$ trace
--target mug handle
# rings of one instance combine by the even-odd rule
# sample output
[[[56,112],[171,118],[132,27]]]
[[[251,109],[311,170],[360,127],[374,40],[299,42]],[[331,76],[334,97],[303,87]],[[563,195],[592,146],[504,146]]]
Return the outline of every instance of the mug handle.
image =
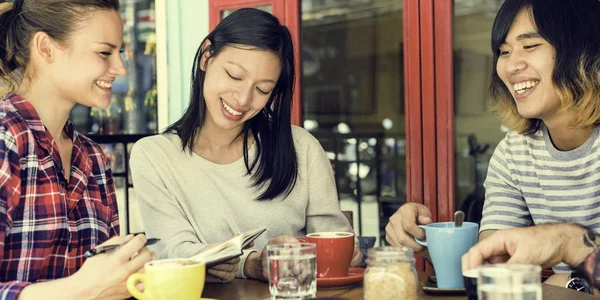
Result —
[[[131,275],[130,275],[127,281],[127,288],[130,293],[137,299],[145,299],[145,293],[138,290],[136,286],[138,282],[144,283],[145,279],[145,274],[143,273],[135,273]]]
[[[428,246],[427,243],[426,238],[425,240],[421,240],[415,237],[414,236],[414,240],[419,244],[426,247]],[[426,228],[426,226],[424,225],[418,225],[418,227],[422,228],[424,231]]]

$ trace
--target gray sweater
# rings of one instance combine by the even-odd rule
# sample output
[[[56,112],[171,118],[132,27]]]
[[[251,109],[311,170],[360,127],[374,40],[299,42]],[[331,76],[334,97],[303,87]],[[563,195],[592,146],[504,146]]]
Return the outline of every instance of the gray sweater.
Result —
[[[194,153],[190,154],[181,150],[181,141],[177,135],[163,134],[142,139],[133,146],[130,160],[132,175],[146,236],[162,239],[152,249],[161,258],[191,257],[208,244],[225,240],[236,234],[263,227],[268,230],[255,241],[253,249],[244,251],[236,277],[243,278],[243,267],[248,254],[253,251],[262,251],[270,238],[282,235],[303,236],[307,233],[323,231],[352,231],[349,223],[340,210],[332,169],[326,154],[317,140],[303,128],[293,126],[292,130],[298,159],[298,177],[295,187],[287,197],[280,196],[270,201],[259,201],[255,200],[262,190],[254,187],[246,172],[243,157],[230,164],[216,164]],[[256,152],[253,147],[250,151],[250,158]]]

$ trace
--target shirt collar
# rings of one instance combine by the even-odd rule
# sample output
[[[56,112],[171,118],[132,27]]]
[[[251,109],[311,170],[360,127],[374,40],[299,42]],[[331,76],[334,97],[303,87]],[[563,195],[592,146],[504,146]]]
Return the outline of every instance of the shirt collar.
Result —
[[[53,159],[62,171],[62,165],[58,149],[55,145],[53,137],[43,124],[43,123],[34,107],[22,97],[14,93],[6,96],[6,97],[12,104],[16,108],[17,112],[23,119],[39,144]],[[79,133],[75,130],[73,122],[68,119],[62,131],[72,139],[74,145],[72,167],[76,166],[83,174],[87,174],[91,168],[87,152],[83,150],[84,146],[80,140]]]
[[[17,110],[19,114],[24,119],[27,124],[28,128],[38,137],[44,139],[44,138],[49,139],[43,143],[50,143],[51,145],[52,140],[51,135],[47,137],[48,133],[47,130],[37,112],[33,106],[26,100],[22,97],[18,95],[13,93],[6,96],[6,97],[12,104]],[[73,123],[69,118],[63,129],[67,136],[73,139],[77,136]]]
[[[27,101],[22,97],[16,94],[11,94],[7,95],[8,99],[16,109],[18,114],[22,117],[30,131],[31,131],[41,147],[45,149],[48,153],[53,154],[52,137],[47,130],[37,112],[33,106]]]

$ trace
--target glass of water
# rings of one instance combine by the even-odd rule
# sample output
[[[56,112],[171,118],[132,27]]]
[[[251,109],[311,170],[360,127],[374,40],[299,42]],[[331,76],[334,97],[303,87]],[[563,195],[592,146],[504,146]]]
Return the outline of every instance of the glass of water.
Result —
[[[303,299],[314,298],[317,290],[316,281],[316,245],[313,243],[285,243],[279,244],[267,245],[268,261],[269,286],[271,299]]]
[[[479,274],[477,284],[478,300],[542,300],[541,275],[541,267],[537,265],[515,264],[492,264],[490,265],[485,265],[479,268]]]

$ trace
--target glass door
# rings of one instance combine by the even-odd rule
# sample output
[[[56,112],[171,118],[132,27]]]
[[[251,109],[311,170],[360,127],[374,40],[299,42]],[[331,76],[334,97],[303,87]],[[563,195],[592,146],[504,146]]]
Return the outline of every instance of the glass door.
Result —
[[[138,0],[134,1],[120,1],[120,13],[124,23],[124,43],[121,55],[127,69],[127,75],[116,79],[112,87],[113,91],[110,106],[106,109],[87,108],[79,105],[75,106],[71,113],[71,117],[77,129],[87,135],[101,145],[111,164],[119,209],[121,228],[121,233],[138,232],[143,230],[138,211],[133,195],[133,187],[128,164],[130,150],[134,142],[147,135],[156,134],[158,130],[157,52],[156,17],[155,0]]]
[[[84,133],[100,135],[133,134],[155,134],[158,130],[156,65],[156,41],[155,0],[140,0],[138,1],[122,1],[120,5],[120,11],[124,24],[124,43],[121,55],[128,72],[126,76],[117,78],[112,87],[113,91],[110,105],[108,109],[89,108],[78,105],[72,110],[71,117],[77,129]]]
[[[490,112],[487,105],[488,97],[488,88],[491,76],[493,60],[493,54],[490,46],[491,32],[493,21],[503,1],[473,0],[455,0],[453,14],[454,106],[455,138],[455,148],[456,208],[465,211],[467,221],[480,222],[484,198],[483,182],[486,176],[488,163],[496,145],[503,138],[506,133],[499,118]]]
[[[210,0],[210,8],[210,28],[214,28],[219,21],[233,10],[243,7],[254,7],[271,12],[285,25],[289,28],[294,39],[298,70],[292,120],[294,124],[303,126],[318,138],[328,154],[334,169],[342,209],[353,212],[354,228],[358,234],[372,236],[382,242],[381,235],[389,217],[406,199],[406,177],[404,91],[403,1],[399,0]]]
[[[404,87],[403,19],[402,0],[368,0],[352,1],[330,0],[301,0],[302,66],[302,94],[303,126],[319,140],[329,155],[335,175],[342,210],[353,212],[355,232],[363,236],[375,236],[378,243],[382,242],[389,216],[406,200],[406,180]]]

